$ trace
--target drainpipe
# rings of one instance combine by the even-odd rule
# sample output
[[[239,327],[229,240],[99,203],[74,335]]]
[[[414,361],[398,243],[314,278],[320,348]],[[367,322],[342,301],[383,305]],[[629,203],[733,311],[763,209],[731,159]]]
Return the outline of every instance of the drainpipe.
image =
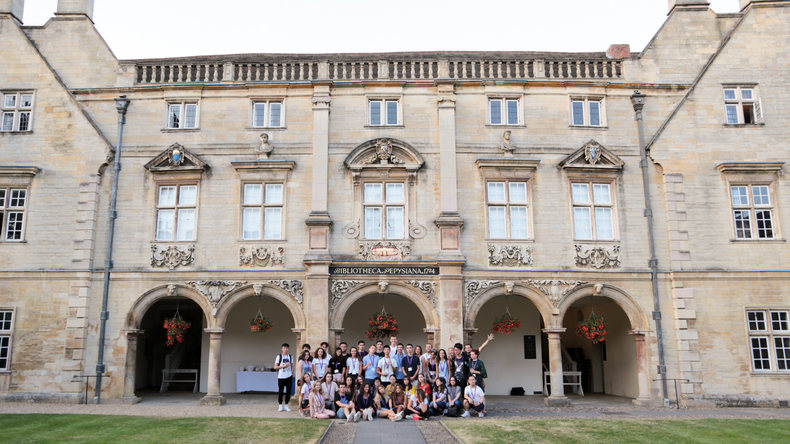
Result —
[[[659,361],[658,371],[662,384],[662,392],[665,407],[670,407],[667,389],[666,369],[660,306],[658,283],[658,260],[656,254],[654,232],[653,215],[650,197],[648,164],[643,125],[643,116],[642,111],[644,107],[646,95],[636,90],[631,99],[635,114],[635,119],[638,123],[638,130],[641,156],[640,165],[642,172],[645,206],[644,215],[647,219],[650,255],[649,264],[651,271],[651,277],[654,309],[652,316],[656,325],[656,333],[658,345]]]
[[[102,376],[105,371],[104,358],[104,345],[106,333],[106,322],[109,317],[108,302],[111,270],[113,266],[112,258],[115,221],[117,217],[116,207],[119,178],[119,174],[121,170],[121,151],[123,127],[126,121],[125,116],[130,102],[125,95],[120,95],[116,100],[116,109],[119,114],[118,121],[118,129],[113,168],[114,172],[109,217],[109,227],[107,245],[107,252],[104,270],[103,292],[102,299],[102,309],[100,315],[100,328],[98,346],[98,354],[96,370],[96,381],[94,403],[99,404],[101,392]]]

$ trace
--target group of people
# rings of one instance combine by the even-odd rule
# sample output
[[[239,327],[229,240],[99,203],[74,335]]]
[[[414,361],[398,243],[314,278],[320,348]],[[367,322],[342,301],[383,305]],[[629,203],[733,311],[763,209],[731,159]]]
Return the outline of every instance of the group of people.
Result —
[[[300,413],[306,417],[325,419],[336,417],[356,422],[362,419],[370,421],[375,417],[399,421],[405,418],[419,420],[442,415],[467,417],[476,412],[480,418],[486,414],[485,391],[486,368],[480,357],[481,350],[495,337],[491,333],[485,342],[477,349],[457,343],[449,350],[434,350],[430,343],[424,347],[400,344],[394,335],[387,346],[380,340],[366,348],[365,342],[360,340],[356,348],[343,341],[330,357],[327,342],[323,342],[312,354],[310,344],[305,344],[301,354],[295,362],[289,354],[289,344],[283,344],[282,353],[276,358],[274,369],[278,371],[278,395],[279,411],[291,411],[288,405],[294,374],[298,380]]]

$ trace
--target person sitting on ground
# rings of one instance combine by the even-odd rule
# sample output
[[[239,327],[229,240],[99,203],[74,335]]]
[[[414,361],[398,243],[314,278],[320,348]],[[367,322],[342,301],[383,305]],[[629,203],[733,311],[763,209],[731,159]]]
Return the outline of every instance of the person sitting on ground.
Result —
[[[301,381],[301,387],[299,399],[299,412],[304,416],[309,415],[309,401],[310,393],[314,384],[310,373],[303,373]]]
[[[326,409],[326,405],[321,392],[320,384],[316,383],[310,392],[309,405],[309,409],[311,418],[322,419],[327,419],[335,417],[335,413],[331,410]]]
[[[358,421],[360,416],[356,410],[354,402],[346,391],[346,383],[341,381],[334,399],[337,416],[340,419],[346,418],[347,422]]]
[[[447,393],[447,399],[448,409],[451,407],[455,407],[459,412],[462,407],[462,401],[463,389],[458,385],[457,380],[454,376],[450,376],[448,384]]]
[[[390,398],[391,403],[393,411],[397,414],[391,419],[394,421],[399,421],[403,418],[404,412],[408,399],[406,395],[403,390],[403,387],[398,383],[396,382],[394,391]]]
[[[320,384],[317,383],[321,388],[322,395],[328,409],[334,411],[334,397],[338,389],[337,384],[333,380],[332,374],[328,373],[324,377],[324,381]]]
[[[426,395],[426,396],[430,397],[431,391],[431,387],[429,383],[428,385],[426,378],[424,374],[418,374],[417,378],[417,382],[416,386],[417,390],[423,390],[423,391]]]
[[[439,377],[436,382],[435,387],[433,391],[433,399],[429,406],[431,410],[431,414],[434,416],[441,416],[448,407],[447,398],[447,390],[446,383],[444,377]]]
[[[406,410],[408,415],[411,415],[411,419],[416,420],[424,419],[426,420],[430,417],[429,402],[425,393],[421,390],[417,390],[415,395],[412,396]]]
[[[386,388],[387,394],[391,397],[394,392],[397,385],[399,385],[395,376],[396,375],[391,375],[390,378],[389,384]]]
[[[355,385],[355,379],[349,376],[345,378],[346,392],[348,396],[349,399],[354,400],[356,399],[356,393],[357,389]]]
[[[405,394],[409,397],[413,396],[416,392],[416,388],[417,387],[412,384],[411,378],[404,376],[403,381],[403,390]]]
[[[470,417],[470,408],[477,412],[479,417],[484,417],[485,405],[485,396],[483,390],[476,385],[476,379],[474,375],[470,375],[468,379],[468,384],[464,391],[464,411],[463,417]]]
[[[361,416],[371,422],[375,413],[375,402],[373,393],[371,393],[371,386],[364,382],[357,396],[355,404]]]
[[[387,393],[386,388],[381,384],[377,389],[375,400],[376,407],[378,412],[378,417],[392,420],[396,416],[396,412],[392,408],[390,397]]]

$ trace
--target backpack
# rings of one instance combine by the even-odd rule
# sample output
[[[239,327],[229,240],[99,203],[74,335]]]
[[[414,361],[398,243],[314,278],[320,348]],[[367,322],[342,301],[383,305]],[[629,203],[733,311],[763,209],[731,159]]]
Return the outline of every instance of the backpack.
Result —
[[[459,415],[459,408],[455,405],[451,406],[453,407],[448,408],[447,412],[445,416],[448,417],[458,417]]]

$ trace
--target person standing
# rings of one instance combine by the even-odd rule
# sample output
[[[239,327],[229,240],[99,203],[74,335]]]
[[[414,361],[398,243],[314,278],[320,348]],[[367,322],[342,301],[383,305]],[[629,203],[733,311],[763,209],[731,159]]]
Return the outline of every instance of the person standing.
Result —
[[[406,355],[401,360],[401,366],[404,380],[407,376],[411,380],[415,380],[415,375],[419,373],[421,363],[420,362],[420,358],[414,354],[414,350],[412,344],[407,344],[406,349]]]
[[[364,358],[367,354],[367,350],[365,347],[365,341],[361,340],[359,341],[358,342],[358,346],[357,346],[360,358],[360,359]]]
[[[380,376],[382,385],[387,386],[390,384],[390,376],[395,375],[396,363],[394,358],[390,357],[390,346],[384,346],[383,349],[385,356],[378,361],[376,373]]]
[[[279,407],[278,411],[291,411],[288,404],[290,400],[292,383],[293,383],[293,361],[291,356],[289,353],[289,344],[285,342],[282,346],[282,352],[276,359],[274,369],[278,371],[278,399]]]
[[[437,368],[437,377],[444,377],[445,381],[449,381],[450,375],[449,366],[450,368],[450,363],[445,349],[441,349],[438,351]]]
[[[380,358],[384,357],[383,345],[383,341],[379,340],[375,343],[376,347],[375,355],[379,357]]]
[[[461,343],[456,343],[454,347],[454,354],[450,360],[450,369],[451,375],[455,377],[459,385],[464,383],[467,381],[468,373],[468,364],[467,357],[462,353],[463,347]],[[462,389],[463,385],[461,385]]]
[[[327,372],[329,364],[329,358],[327,357],[325,349],[323,347],[319,347],[315,353],[315,357],[312,362],[312,368],[315,379],[320,381],[323,380],[324,376]]]
[[[470,360],[468,368],[469,370],[469,374],[475,377],[476,381],[476,385],[482,389],[485,387],[484,378],[488,377],[485,366],[483,361],[479,360],[479,350],[473,349],[470,353],[471,360]]]
[[[468,385],[464,390],[464,409],[465,411],[462,417],[470,417],[470,409],[477,411],[480,418],[484,417],[485,407],[485,396],[483,390],[476,385],[476,379],[474,375],[470,375],[467,381]]]
[[[330,360],[329,364],[329,368],[333,376],[334,381],[339,384],[340,382],[344,380],[344,376],[346,369],[346,365],[347,357],[343,357],[341,348],[336,348],[334,356]]]
[[[402,370],[402,360],[405,356],[404,347],[402,343],[398,343],[397,346],[396,351],[392,352],[397,366],[395,370],[396,378],[398,382],[402,384],[403,380],[404,374]]]
[[[362,369],[362,363],[360,355],[358,350],[355,346],[350,349],[350,354],[346,360],[346,376],[351,376],[355,381],[361,373]]]
[[[363,359],[362,363],[362,367],[364,375],[365,381],[368,384],[373,385],[377,375],[376,369],[381,358],[377,356],[375,351],[377,346],[371,344],[369,351]]]

